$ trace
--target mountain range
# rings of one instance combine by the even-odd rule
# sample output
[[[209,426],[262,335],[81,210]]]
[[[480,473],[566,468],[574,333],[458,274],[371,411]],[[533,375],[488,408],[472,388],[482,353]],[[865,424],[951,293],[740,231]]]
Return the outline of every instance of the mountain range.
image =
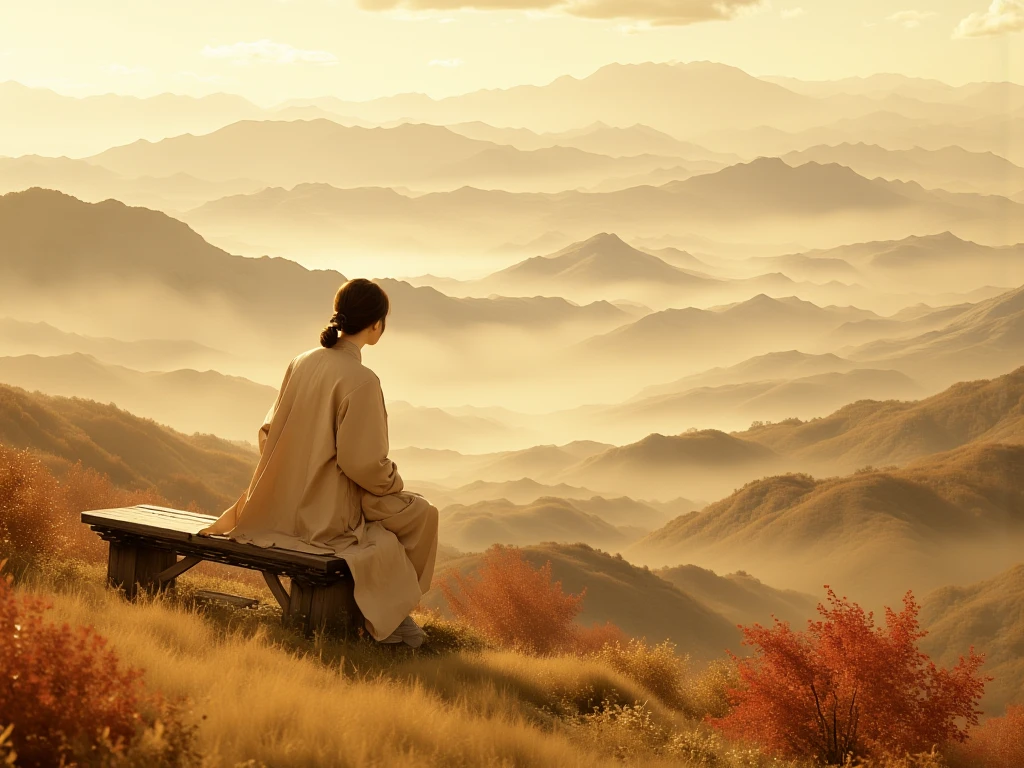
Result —
[[[869,469],[847,476],[817,480],[807,475],[785,475],[756,480],[699,512],[678,518],[634,545],[630,555],[659,563],[694,563],[721,570],[744,568],[757,572],[777,586],[816,591],[822,583],[865,598],[896,601],[906,589],[928,590],[950,583],[961,583],[991,576],[1018,560],[1024,537],[1024,476],[1018,470],[1024,460],[1024,446],[993,443],[973,443],[947,453],[932,455],[899,469],[883,470]]]
[[[1023,207],[1005,197],[923,189],[918,183],[867,179],[842,166],[809,162],[795,168],[776,158],[763,158],[657,187],[644,186],[604,193],[565,191],[557,194],[517,193],[468,187],[411,197],[389,190],[367,188],[342,190],[324,184],[300,184],[290,189],[274,188],[252,195],[233,196],[206,204],[186,214],[185,219],[211,238],[247,240],[250,246],[283,254],[355,251],[372,243],[384,253],[414,247],[430,254],[451,251],[468,253],[558,230],[579,241],[599,232],[615,232],[625,238],[691,233],[728,240],[792,239],[816,248],[874,238],[901,238],[944,230],[985,242],[1017,242],[1024,240]]]
[[[202,136],[187,134],[152,142],[144,140],[109,149],[87,159],[89,163],[127,177],[169,177],[179,173],[219,184],[241,179],[254,179],[266,186],[292,186],[302,183],[324,183],[343,188],[412,185],[420,189],[451,189],[467,183],[523,191],[558,191],[583,184],[592,184],[609,176],[640,173],[669,164],[670,159],[648,154],[617,158],[565,146],[551,146],[528,150],[470,138],[442,126],[419,123],[401,123],[392,127],[345,126],[326,119],[282,121],[250,120],[234,123]]]

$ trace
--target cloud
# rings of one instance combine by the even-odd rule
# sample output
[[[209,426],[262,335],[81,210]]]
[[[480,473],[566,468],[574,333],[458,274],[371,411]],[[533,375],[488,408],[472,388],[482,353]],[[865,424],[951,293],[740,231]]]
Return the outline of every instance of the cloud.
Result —
[[[999,35],[1015,32],[1024,31],[1024,0],[993,0],[987,11],[973,13],[960,21],[953,33],[953,38],[963,38]]]
[[[328,51],[299,49],[287,44],[275,42],[268,39],[249,42],[240,42],[230,45],[212,46],[208,45],[204,47],[202,53],[204,57],[230,60],[239,64],[246,64],[252,62],[262,62],[282,64],[307,63],[326,65],[333,65],[338,63],[337,57]]]
[[[906,10],[893,13],[886,20],[902,24],[905,28],[915,28],[919,26],[923,20],[935,15],[932,11],[925,12],[914,10]]]
[[[456,68],[462,66],[463,62],[460,58],[455,58],[453,59],[434,59],[429,62],[428,66],[434,67],[451,68]]]
[[[794,18],[801,16],[805,14],[804,8],[800,7],[794,7],[796,8],[783,9],[781,12],[781,17],[785,19],[789,19]]]
[[[434,10],[447,11],[459,9],[490,10],[536,10],[558,11],[585,18],[608,20],[626,20],[649,23],[653,25],[683,25],[712,20],[733,19],[744,12],[756,9],[764,4],[764,0],[356,0],[360,8],[373,11],[410,10]]]

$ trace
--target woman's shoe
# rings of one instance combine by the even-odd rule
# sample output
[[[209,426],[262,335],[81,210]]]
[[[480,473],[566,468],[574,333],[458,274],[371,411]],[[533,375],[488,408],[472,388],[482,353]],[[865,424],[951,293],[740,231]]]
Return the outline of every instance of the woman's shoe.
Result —
[[[391,635],[378,642],[389,644],[405,643],[411,647],[417,648],[421,646],[425,638],[425,631],[413,620],[411,616],[407,616],[395,630]]]

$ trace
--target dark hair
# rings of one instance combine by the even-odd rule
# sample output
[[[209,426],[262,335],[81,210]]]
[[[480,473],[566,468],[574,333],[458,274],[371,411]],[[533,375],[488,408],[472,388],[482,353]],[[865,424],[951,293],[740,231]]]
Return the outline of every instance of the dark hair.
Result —
[[[335,346],[341,333],[352,335],[356,334],[379,321],[383,324],[390,309],[389,297],[382,288],[368,279],[356,278],[348,281],[338,290],[334,302],[335,313],[320,335],[321,345],[328,348]]]

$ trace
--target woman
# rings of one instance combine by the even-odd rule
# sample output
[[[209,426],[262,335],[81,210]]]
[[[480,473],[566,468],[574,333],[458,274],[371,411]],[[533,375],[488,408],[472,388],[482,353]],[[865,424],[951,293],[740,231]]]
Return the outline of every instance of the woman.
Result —
[[[367,631],[379,642],[420,645],[424,634],[409,615],[431,583],[437,548],[438,510],[420,495],[406,491],[396,464],[389,457],[387,414],[379,378],[361,362],[361,347],[379,342],[390,306],[386,292],[367,279],[352,279],[342,286],[334,299],[335,314],[320,336],[321,346],[298,355],[288,366],[276,401],[258,434],[260,459],[248,490],[201,535],[221,534],[237,541],[313,553],[334,553],[346,560],[353,576],[355,601],[365,617]]]

